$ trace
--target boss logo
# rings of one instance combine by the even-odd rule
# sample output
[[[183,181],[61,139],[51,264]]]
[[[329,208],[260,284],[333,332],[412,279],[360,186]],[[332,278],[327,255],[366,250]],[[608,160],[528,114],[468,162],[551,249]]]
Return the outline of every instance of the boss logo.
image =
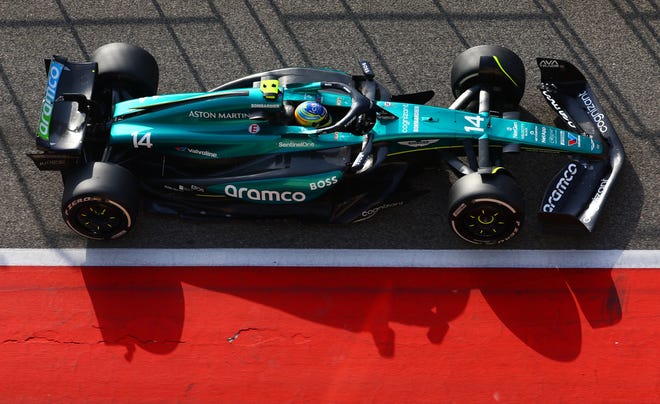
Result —
[[[338,180],[337,176],[333,176],[328,178],[314,182],[309,184],[310,186],[310,190],[315,191],[313,190],[321,189],[326,187],[330,187],[338,182]]]

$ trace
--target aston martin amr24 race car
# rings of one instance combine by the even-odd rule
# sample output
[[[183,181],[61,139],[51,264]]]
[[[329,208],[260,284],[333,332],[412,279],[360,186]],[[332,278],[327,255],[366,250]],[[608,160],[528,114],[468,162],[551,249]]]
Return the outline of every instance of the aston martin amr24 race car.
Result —
[[[227,217],[306,217],[334,223],[359,222],[386,208],[401,205],[416,193],[403,185],[414,167],[426,161],[443,162],[459,176],[448,191],[448,223],[456,234],[470,243],[498,244],[516,236],[524,220],[523,194],[510,172],[501,166],[501,156],[523,150],[547,150],[566,153],[569,161],[552,180],[540,204],[539,219],[544,222],[592,230],[623,163],[624,153],[617,135],[582,74],[569,62],[551,58],[536,59],[542,75],[541,92],[563,122],[562,128],[520,120],[518,107],[525,85],[525,69],[520,57],[506,48],[485,45],[467,49],[456,58],[451,71],[451,85],[456,100],[447,108],[424,105],[434,96],[431,91],[393,96],[376,78],[369,62],[361,61],[360,75],[324,68],[284,68],[250,75],[202,93],[157,95],[158,69],[155,59],[146,50],[126,43],[112,43],[97,49],[89,62],[77,63],[57,55],[46,61],[47,85],[35,143],[41,152],[29,154],[40,170],[60,170],[63,179],[62,214],[67,225],[79,235],[92,239],[114,239],[131,230],[141,207],[157,212],[184,216]],[[297,106],[312,100],[326,116],[310,126],[298,119]]]

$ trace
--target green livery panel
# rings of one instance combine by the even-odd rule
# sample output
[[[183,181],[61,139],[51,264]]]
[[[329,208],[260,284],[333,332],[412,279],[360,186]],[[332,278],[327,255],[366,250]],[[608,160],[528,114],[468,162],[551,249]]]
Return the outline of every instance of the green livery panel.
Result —
[[[586,154],[599,154],[603,152],[603,144],[593,138],[550,126],[522,121],[495,117],[485,114],[479,114],[431,106],[385,102],[380,102],[379,106],[399,119],[380,120],[373,129],[377,134],[374,141],[382,140],[396,142],[397,147],[390,152],[393,154],[423,150],[453,147],[462,147],[462,139],[469,138],[479,139],[485,136],[492,142],[501,144],[516,143],[528,148],[541,149],[551,149]]]
[[[259,89],[236,90],[228,90],[211,93],[197,93],[147,97],[117,104],[114,114],[114,122],[111,129],[111,145],[125,145],[135,148],[154,148],[162,153],[202,159],[215,158],[227,158],[257,155],[318,150],[358,144],[362,141],[362,137],[346,132],[318,135],[309,135],[310,129],[293,125],[290,118],[285,115],[282,97],[267,100]],[[326,100],[337,106],[350,107],[350,99],[331,94],[325,94]],[[293,99],[306,99],[305,94],[297,94]]]
[[[286,89],[275,97],[271,95],[267,98],[259,88],[146,97],[117,104],[114,113],[110,144],[137,148],[153,148],[165,154],[201,159],[229,158],[274,153],[284,153],[317,150],[361,144],[362,138],[346,131],[317,135],[309,128],[297,126],[286,113],[285,102],[292,103],[314,99],[332,108],[338,119],[350,106],[350,97],[336,92],[319,90],[317,85]],[[603,152],[603,144],[593,138],[547,125],[494,117],[487,113],[479,114],[439,107],[386,101],[378,101],[380,113],[372,130],[375,142],[389,142],[389,155],[434,149],[461,147],[464,138],[478,139],[485,137],[495,144],[516,143],[530,149],[547,149],[586,154],[599,154]]]

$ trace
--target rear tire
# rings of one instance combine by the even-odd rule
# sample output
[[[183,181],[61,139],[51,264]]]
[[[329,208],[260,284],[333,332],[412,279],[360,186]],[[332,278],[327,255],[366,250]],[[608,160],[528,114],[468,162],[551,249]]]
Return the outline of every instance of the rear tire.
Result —
[[[133,227],[139,204],[139,191],[137,181],[129,171],[116,164],[101,162],[94,162],[81,167],[77,170],[72,172],[67,178],[62,199],[62,213],[65,223],[75,232],[84,237],[95,240],[115,239],[124,235]]]
[[[155,58],[147,51],[139,47],[126,43],[111,43],[100,47],[91,55],[91,61],[98,63],[98,71],[96,85],[102,90],[118,90],[122,95],[121,100],[155,95],[158,89],[159,71]]]
[[[525,69],[522,60],[512,51],[503,47],[487,45],[482,45],[467,49],[456,57],[451,70],[451,85],[454,96],[458,97],[465,91],[473,86],[478,85],[489,90],[491,94],[491,103],[495,104],[499,110],[515,109],[524,94],[525,84]]]
[[[450,190],[449,197],[449,222],[452,229],[459,237],[473,244],[488,245],[503,243],[516,235],[522,225],[524,217],[524,201],[521,190],[512,178],[505,174],[488,174],[472,173],[462,177],[454,183]]]

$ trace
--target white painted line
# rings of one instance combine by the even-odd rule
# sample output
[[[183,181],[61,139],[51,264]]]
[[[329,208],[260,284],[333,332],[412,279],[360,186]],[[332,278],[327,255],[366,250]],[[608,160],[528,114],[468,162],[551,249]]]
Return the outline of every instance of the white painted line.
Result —
[[[251,267],[364,267],[443,268],[660,268],[660,250],[380,250],[338,249],[109,249],[0,249],[0,266],[123,266],[188,267],[208,266],[217,267],[228,266]]]

